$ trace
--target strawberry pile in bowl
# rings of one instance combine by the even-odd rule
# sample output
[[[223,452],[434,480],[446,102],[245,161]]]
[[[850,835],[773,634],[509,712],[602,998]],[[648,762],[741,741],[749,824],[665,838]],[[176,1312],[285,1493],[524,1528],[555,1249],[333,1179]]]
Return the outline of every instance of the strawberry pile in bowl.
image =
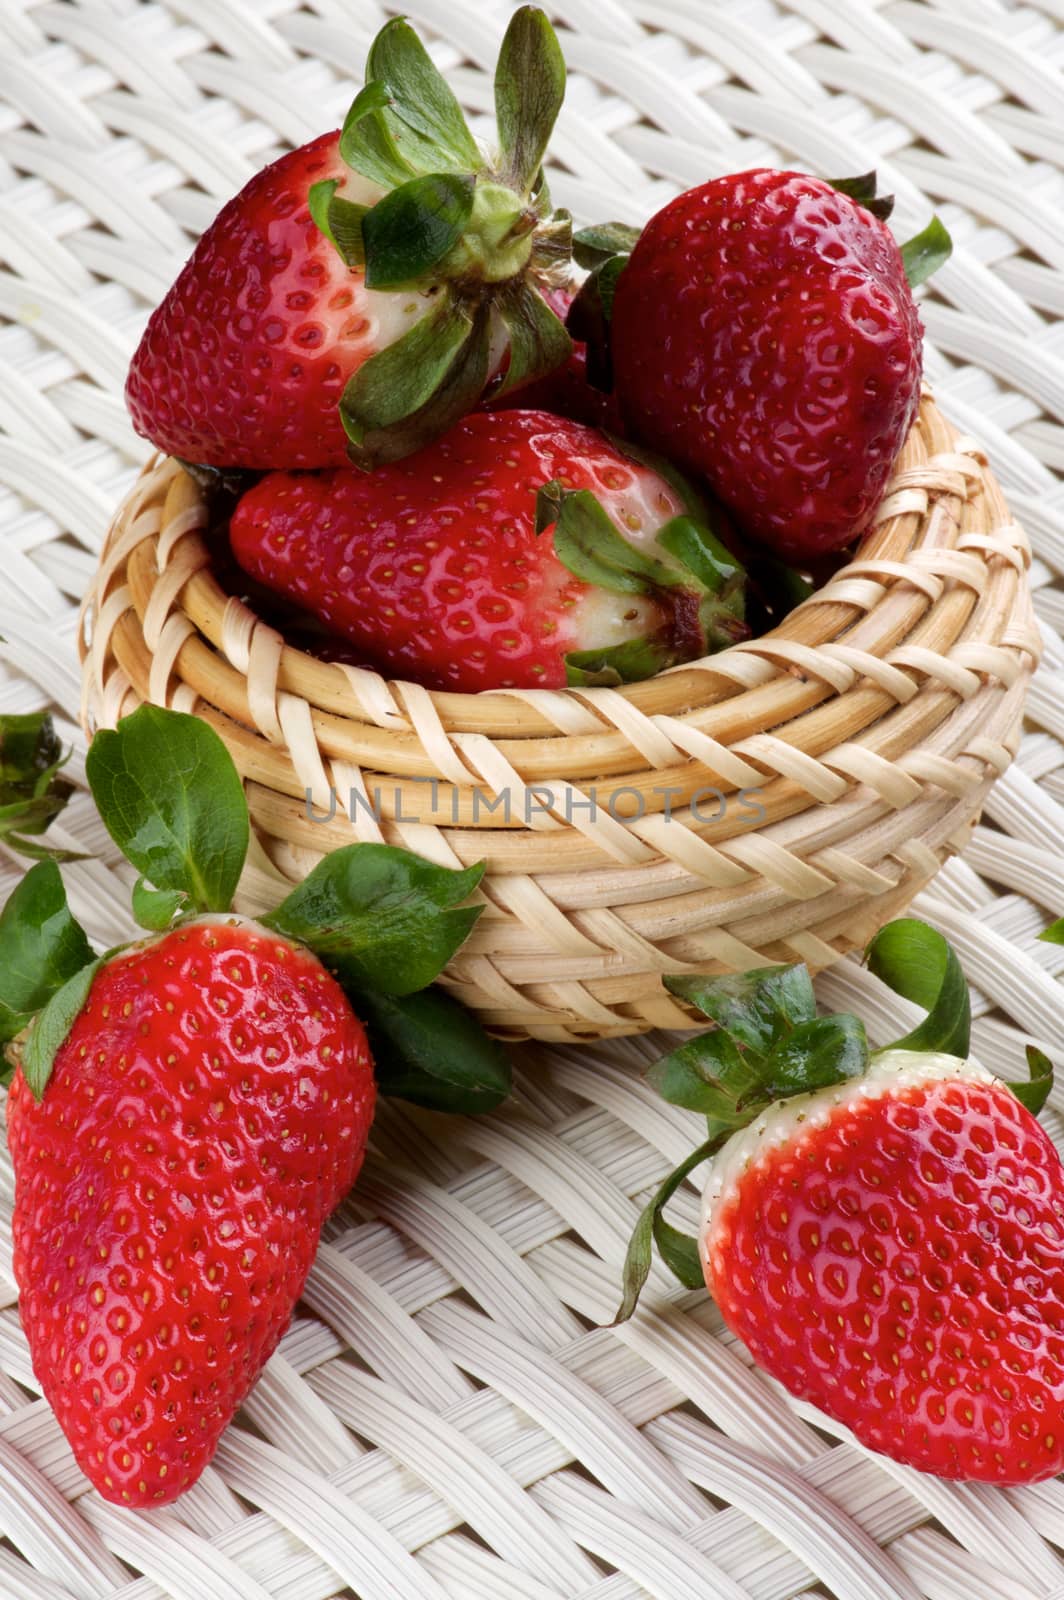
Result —
[[[662,970],[718,972],[798,959],[817,969],[866,942],[964,842],[991,784],[1012,758],[1038,642],[1026,584],[1029,551],[976,442],[955,434],[922,386],[921,323],[912,290],[949,257],[949,239],[938,220],[899,246],[873,174],[840,180],[766,169],[713,177],[665,205],[640,231],[612,221],[580,228],[552,201],[543,164],[566,84],[559,43],[542,11],[521,7],[504,34],[495,79],[498,150],[485,153],[414,30],[400,18],[381,29],[344,127],[280,158],[223,207],[150,320],[131,364],[126,395],[136,428],[160,450],[116,519],[87,609],[86,680],[90,723],[105,727],[145,700],[195,711],[222,736],[245,783],[253,828],[272,863],[296,882],[331,850],[362,840],[410,847],[456,869],[483,862],[487,911],[441,979],[498,1034],[577,1040],[691,1023],[691,1007],[659,984]]]

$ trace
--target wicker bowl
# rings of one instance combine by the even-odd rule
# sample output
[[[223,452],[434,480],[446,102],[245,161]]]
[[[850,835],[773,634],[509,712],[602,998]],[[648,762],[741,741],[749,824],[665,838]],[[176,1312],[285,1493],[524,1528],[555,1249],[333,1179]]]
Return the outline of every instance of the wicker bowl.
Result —
[[[85,642],[86,722],[109,725],[144,699],[198,712],[222,734],[245,780],[255,832],[277,868],[298,880],[324,852],[353,840],[384,839],[451,866],[485,860],[484,914],[445,980],[493,1031],[567,1041],[691,1023],[660,983],[662,972],[731,969],[800,958],[817,970],[863,942],[904,907],[950,853],[963,848],[990,786],[1018,747],[1024,694],[1040,648],[1025,576],[1030,551],[977,444],[957,435],[926,395],[873,525],[850,563],[770,634],[625,689],[442,694],[302,653],[222,588],[212,569],[208,507],[197,485],[174,460],[155,459],[115,518],[89,602]]]

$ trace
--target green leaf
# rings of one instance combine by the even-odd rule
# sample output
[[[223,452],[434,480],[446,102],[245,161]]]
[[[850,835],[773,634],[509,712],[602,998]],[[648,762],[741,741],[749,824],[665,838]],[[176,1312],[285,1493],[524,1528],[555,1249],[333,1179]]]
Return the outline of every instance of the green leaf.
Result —
[[[400,997],[364,992],[354,996],[355,1007],[368,1032],[379,1090],[383,1096],[403,1099],[432,1109],[465,1114],[480,1114],[494,1109],[506,1099],[511,1089],[511,1065],[504,1047],[486,1034],[473,1014],[439,987]]]
[[[850,197],[882,221],[886,221],[892,213],[894,206],[894,196],[877,196],[878,180],[876,170],[853,177],[826,180],[835,190]]]
[[[529,199],[530,204],[534,207],[541,218],[545,219],[551,216],[553,205],[549,183],[542,166],[533,184]],[[572,256],[572,223],[571,214],[565,210],[560,210],[554,214],[557,219],[563,219],[568,222],[568,236],[569,244],[566,256],[567,261]]]
[[[50,713],[0,715],[0,838],[13,850],[32,859],[83,860],[77,853],[34,844],[29,840],[44,833],[50,824],[64,809],[74,787],[58,775],[66,761]]]
[[[419,172],[453,171],[474,173],[484,162],[457,100],[412,27],[404,18],[397,18],[385,24],[371,45],[366,64],[366,82],[377,80],[388,86],[389,102],[383,113],[384,121],[407,162]]]
[[[187,909],[188,903],[186,894],[181,890],[155,890],[148,885],[141,876],[134,886],[132,894],[132,908],[134,917],[138,925],[150,931],[159,932],[169,929],[177,915]]]
[[[412,286],[425,279],[459,240],[473,210],[474,176],[449,173],[437,173],[413,179],[390,192],[365,213],[361,221],[361,234],[365,257],[365,281],[368,288],[385,290]]]
[[[47,829],[53,819],[64,810],[69,796],[73,791],[72,785],[57,781],[49,794],[33,799],[22,800],[0,807],[0,838],[9,850],[33,861],[49,859],[58,862],[74,861],[87,859],[86,854],[35,842]]]
[[[499,296],[498,305],[508,330],[510,351],[509,365],[503,382],[493,393],[493,399],[498,398],[515,388],[546,375],[564,364],[572,353],[572,342],[563,324],[547,304],[542,295],[527,282],[520,281]]]
[[[341,418],[348,435],[348,453],[354,463],[365,470],[408,456],[434,440],[471,411],[483,394],[488,377],[490,357],[490,305],[483,301],[472,315],[466,336],[455,344],[448,360],[441,360],[439,349],[432,351],[417,382],[416,327],[395,344],[370,359],[349,382],[341,402]],[[391,415],[403,396],[412,409],[400,415]],[[395,378],[396,392],[389,398],[389,373]],[[375,425],[369,420],[375,415],[391,418]],[[425,399],[415,404],[417,395],[427,391]],[[407,364],[415,370],[403,373]],[[463,319],[470,314],[463,308]]]
[[[812,1092],[863,1075],[869,1063],[869,1049],[864,1023],[850,1014],[832,1014],[800,1023],[782,1037],[765,1061],[763,1069],[763,1092],[770,1101]]]
[[[676,558],[709,593],[716,596],[729,596],[741,590],[745,574],[742,565],[708,526],[686,515],[681,514],[669,520],[657,533],[657,543]]]
[[[949,258],[952,252],[952,240],[946,228],[938,217],[934,216],[924,230],[901,246],[901,253],[906,276],[911,287],[915,288],[933,275]]]
[[[1064,918],[1060,918],[1050,925],[1038,936],[1040,940],[1059,945],[1064,945]]]
[[[683,1286],[691,1290],[704,1287],[705,1281],[697,1239],[677,1229],[666,1220],[662,1212],[658,1211],[654,1214],[653,1231],[654,1242],[664,1263]]]
[[[724,1141],[723,1135],[710,1139],[696,1149],[668,1175],[641,1213],[629,1243],[623,1270],[623,1298],[612,1325],[616,1326],[630,1319],[635,1310],[650,1270],[657,1221],[665,1206],[687,1176],[717,1151]],[[689,1252],[679,1257],[679,1263],[686,1269],[690,1264]]]
[[[43,795],[38,798],[18,800],[0,806],[0,837],[5,838],[16,831],[32,834],[38,834],[44,831],[51,820],[65,808],[66,796]]]
[[[249,818],[242,783],[223,741],[206,722],[194,716],[145,704],[120,722],[116,730],[100,729],[90,746],[86,768],[90,786],[109,834],[133,865],[155,888],[183,893],[194,911],[228,911],[243,867],[249,843]]]
[[[544,189],[541,193],[546,197],[541,199],[534,196],[530,202],[545,223],[534,233],[529,264],[540,277],[551,277],[560,267],[567,277],[572,255],[572,219],[570,213],[562,207],[551,212],[549,195]]]
[[[578,265],[591,271],[615,256],[627,256],[632,252],[640,236],[640,229],[618,222],[595,225],[576,231],[573,240],[573,255]]]
[[[662,641],[647,637],[630,639],[614,646],[570,652],[565,657],[567,684],[572,687],[616,686],[620,684],[642,681],[655,675],[674,663],[675,655]]]
[[[847,195],[862,205],[867,205],[868,201],[874,198],[877,191],[878,181],[876,169],[873,169],[862,174],[840,178],[831,178],[824,180],[836,191]]]
[[[549,140],[564,98],[566,82],[566,68],[559,42],[545,12],[527,4],[514,13],[503,40],[495,72],[494,95],[504,175],[521,194],[530,194],[540,172]]]
[[[810,974],[804,964],[754,969],[741,973],[713,977],[698,975],[667,975],[663,981],[670,992],[694,1006],[728,1032],[736,1042],[762,1055],[770,1053],[780,1036],[802,1023],[816,1018],[816,1003]]]
[[[943,936],[919,919],[902,918],[885,925],[870,943],[864,955],[868,968],[895,992],[927,1010],[928,1015],[919,1026],[888,1047],[918,1051],[938,1051],[966,1059],[969,1051],[971,1013],[968,986],[955,952]]]
[[[85,965],[53,994],[34,1022],[27,1037],[21,1060],[23,1075],[35,1099],[40,1101],[49,1080],[56,1055],[66,1040],[86,1001],[96,974],[105,963],[103,957]]]
[[[581,286],[568,311],[566,325],[573,338],[584,343],[587,348],[587,376],[593,386],[608,392],[613,386],[611,346],[611,330],[612,308],[617,282],[628,260],[627,255],[617,255],[609,258],[593,271]]]
[[[617,284],[628,258],[624,256],[616,256],[607,261],[595,274],[599,298],[607,325],[611,322],[613,302]]]
[[[1011,1082],[1005,1084],[1032,1115],[1037,1116],[1045,1105],[1052,1090],[1055,1071],[1050,1060],[1040,1049],[1029,1045],[1026,1049],[1026,1057],[1030,1074],[1029,1081]]]
[[[361,366],[347,383],[340,403],[341,417],[350,440],[360,445],[368,433],[382,431],[404,420],[427,403],[453,366],[473,330],[474,314],[446,291],[439,293],[427,311],[395,342],[385,347]]]
[[[560,561],[578,578],[614,593],[627,594],[645,594],[678,586],[682,580],[676,570],[643,553],[625,540],[595,496],[589,490],[567,491],[555,480],[543,487],[537,497],[536,525],[542,532],[550,523],[543,518],[554,518],[554,550]]]
[[[559,520],[567,496],[571,491],[566,490],[559,480],[555,479],[543,484],[537,492],[534,513],[534,532],[538,537]]]
[[[16,832],[3,833],[3,840],[8,849],[26,859],[36,862],[50,860],[60,863],[79,861],[90,859],[86,854],[38,843],[33,839],[27,838]]]
[[[483,863],[461,871],[443,868],[396,847],[368,843],[346,846],[326,856],[274,912],[260,919],[266,926],[311,948],[346,987],[402,996],[431,984],[466,939],[482,908],[462,906],[483,877]]]
[[[763,1090],[760,1054],[737,1045],[733,1037],[721,1028],[687,1040],[651,1066],[647,1073],[647,1081],[667,1102],[699,1113],[708,1119],[711,1134],[733,1131],[745,1125],[751,1118],[750,1106],[758,1099],[767,1104],[769,1097]]]
[[[36,795],[38,780],[56,770],[63,753],[50,713],[13,714],[0,717],[0,798],[9,799],[8,791]]]
[[[366,260],[361,223],[371,208],[347,200],[336,195],[340,181],[332,179],[315,183],[308,191],[308,205],[312,219],[324,235],[335,247],[345,264],[352,268],[361,267]]]
[[[65,983],[95,958],[84,931],[70,913],[63,881],[54,860],[45,860],[30,869],[15,888],[0,914],[0,1043],[14,1038]]]
[[[352,103],[344,122],[339,143],[339,154],[345,163],[366,178],[388,189],[401,185],[417,174],[400,150],[385,115],[392,101],[387,85],[379,81],[368,81]]]

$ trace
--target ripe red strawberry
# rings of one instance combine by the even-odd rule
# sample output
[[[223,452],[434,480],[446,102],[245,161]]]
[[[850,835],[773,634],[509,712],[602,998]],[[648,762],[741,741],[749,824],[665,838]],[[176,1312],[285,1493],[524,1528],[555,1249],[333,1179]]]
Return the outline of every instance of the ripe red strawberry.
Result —
[[[904,918],[883,928],[866,953],[871,969],[901,994],[931,1008],[925,1021],[893,1046],[870,1057],[863,1026],[854,1016],[818,1016],[806,968],[769,968],[725,978],[668,977],[667,988],[712,1019],[717,1028],[680,1046],[649,1071],[666,1100],[706,1114],[709,1138],[668,1176],[643,1212],[629,1248],[620,1320],[632,1314],[651,1265],[651,1241],[686,1287],[707,1283],[725,1321],[763,1368],[794,1394],[850,1428],[862,1443],[912,1467],[944,1476],[1009,1484],[1035,1481],[1064,1470],[1064,1166],[1035,1116],[1050,1092],[1053,1068],[1040,1051],[1029,1049],[1030,1080],[1008,1085],[967,1059],[971,1010],[961,968],[945,940],[922,922]],[[711,1157],[698,1239],[688,1239],[664,1220],[663,1208],[686,1176]]]
[[[311,467],[347,461],[347,442],[338,406],[346,382],[366,360],[395,340],[423,314],[429,302],[421,291],[403,295],[366,289],[363,272],[348,267],[311,217],[306,198],[312,183],[335,179],[340,197],[365,204],[378,197],[372,185],[348,169],[339,157],[337,131],[287,154],[255,176],[223,209],[202,237],[170,291],[152,315],[129,369],[125,397],[136,429],[163,451],[197,463],[263,469],[273,464]]]
[[[706,1280],[725,1320],[759,1362],[793,1394],[822,1408],[875,1450],[939,1476],[1019,1484],[1064,1470],[1064,1171],[1049,1137],[1006,1086],[982,1070],[951,1057],[889,1050],[864,1079],[776,1105],[730,1141],[714,1161],[707,1189],[701,1242]]]
[[[330,132],[278,160],[251,180],[212,223],[150,322],[131,364],[126,394],[135,427],[162,449],[191,462],[231,468],[322,467],[355,459],[364,467],[411,452],[476,404],[510,343],[507,386],[527,381],[565,362],[572,345],[541,293],[567,268],[571,227],[567,214],[552,215],[541,172],[545,147],[564,92],[565,71],[556,39],[544,14],[526,5],[512,17],[495,74],[501,153],[491,164],[479,149],[450,90],[404,19],[388,22],[369,50],[365,86],[354,102],[341,133]]]
[[[270,474],[244,494],[230,522],[234,558],[247,573],[312,613],[388,670],[432,687],[467,691],[503,687],[556,687],[573,682],[615,682],[649,675],[674,661],[700,656],[742,635],[741,568],[691,517],[680,489],[650,466],[631,458],[595,431],[542,412],[474,413],[416,456],[364,474],[345,468],[314,475]]]
[[[449,871],[387,845],[354,845],[330,853],[260,924],[226,914],[249,848],[249,819],[241,780],[220,736],[194,717],[146,705],[93,739],[85,769],[103,821],[141,876],[132,894],[135,916],[157,936],[98,960],[69,909],[59,869],[50,857],[32,867],[0,912],[0,1044],[8,1044],[15,1072],[8,1102],[8,1138],[15,1174],[14,1267],[34,1370],[84,1471],[106,1500],[158,1506],[194,1483],[287,1326],[316,1250],[322,1222],[350,1187],[361,1163],[379,1077],[382,1090],[438,1109],[489,1110],[509,1092],[506,1057],[451,997],[426,989],[464,941],[480,911],[466,902],[483,868]],[[350,988],[372,1031],[377,1064],[341,983]]]
[[[312,1262],[322,1223],[355,1180],[372,1118],[375,1092],[367,1039],[343,992],[315,956],[253,924],[218,919],[188,924],[113,958],[96,975],[84,1005],[57,1054],[47,1089],[39,1103],[17,1071],[8,1103],[8,1140],[16,1175],[14,1267],[34,1369],[83,1470],[108,1499],[141,1506],[170,1501],[196,1480],[284,1332]]]
[[[793,172],[755,170],[713,180],[681,195],[652,217],[615,282],[611,342],[617,397],[632,435],[704,477],[752,535],[787,557],[809,557],[849,543],[867,526],[916,411],[921,380],[921,326],[901,252],[884,222],[865,206],[823,180]]]

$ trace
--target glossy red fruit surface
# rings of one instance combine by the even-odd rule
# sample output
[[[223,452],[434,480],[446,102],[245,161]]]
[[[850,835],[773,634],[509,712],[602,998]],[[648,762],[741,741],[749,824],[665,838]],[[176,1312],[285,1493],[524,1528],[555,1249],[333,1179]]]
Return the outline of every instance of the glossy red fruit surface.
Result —
[[[560,687],[566,683],[565,653],[644,635],[662,620],[656,602],[639,596],[609,594],[574,577],[554,554],[550,529],[535,533],[536,492],[553,479],[594,493],[625,537],[634,544],[652,545],[654,531],[683,508],[678,492],[652,469],[635,463],[593,429],[538,411],[476,412],[419,454],[367,474],[351,469],[311,475],[270,474],[244,495],[230,523],[231,550],[244,571],[314,614],[389,672],[432,687],[466,692],[503,687]]]
[[[249,923],[212,919],[189,924],[115,959],[99,971],[38,1104],[17,1072],[8,1101],[8,1140],[15,1169],[14,1266],[35,1371],[85,1474],[106,1498],[129,1506],[169,1502],[195,1481],[285,1330],[314,1256],[322,1222],[350,1187],[359,1168],[374,1106],[374,1080],[365,1036],[339,986],[314,957]]]
[[[287,154],[255,176],[224,208],[201,238],[171,289],[152,315],[130,367],[125,396],[135,427],[159,448],[188,461],[231,468],[318,467],[347,462],[346,437],[336,408],[347,380],[360,365],[404,330],[428,303],[423,295],[395,296],[366,290],[362,271],[348,268],[311,218],[306,196],[312,183],[336,178],[340,197],[370,202],[380,193],[343,165],[335,131]]]
[[[819,178],[760,169],[713,180],[678,197],[650,220],[618,280],[613,307],[612,340],[617,397],[631,434],[707,480],[749,533],[788,558],[810,557],[849,543],[867,526],[917,409],[921,375],[921,326],[896,242],[884,222]]]
[[[1017,1483],[1057,1474],[1064,1465],[1064,1173],[1048,1134],[1003,1084],[954,1076],[920,1083],[911,1074],[896,1087],[832,1091],[786,1107],[784,1133],[740,1134],[751,1159],[733,1161],[711,1206],[703,1247],[707,1278],[724,1318],[760,1364],[790,1391],[850,1427],[863,1443],[897,1460],[943,1477]]]
[[[624,426],[616,396],[594,386],[588,378],[587,345],[576,340],[570,357],[563,365],[545,376],[508,393],[499,400],[488,400],[484,408],[492,411],[518,409],[540,410],[618,435],[624,435]],[[564,322],[573,298],[569,290],[557,290],[544,296],[558,317]]]

